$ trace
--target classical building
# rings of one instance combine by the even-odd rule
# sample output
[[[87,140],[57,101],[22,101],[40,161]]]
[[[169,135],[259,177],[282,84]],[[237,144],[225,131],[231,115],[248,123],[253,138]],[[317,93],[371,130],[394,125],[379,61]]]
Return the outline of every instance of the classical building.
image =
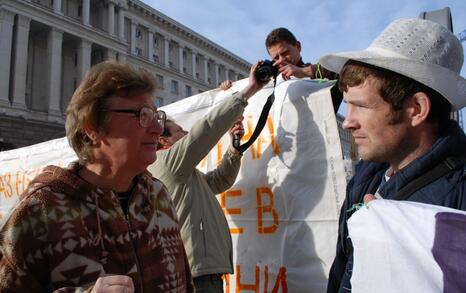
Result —
[[[351,131],[342,127],[343,122],[345,117],[338,113],[336,115],[338,128],[340,139],[345,167],[346,174],[348,181],[354,173],[356,164],[360,160],[357,146],[354,141]]]
[[[109,59],[127,62],[137,67],[146,68],[152,72],[160,88],[156,96],[156,105],[161,106],[216,87],[225,79],[238,80],[247,76],[250,66],[248,62],[140,1],[134,0],[0,0],[0,142],[12,143],[18,147],[32,144],[64,136],[64,110],[73,92],[90,66]]]

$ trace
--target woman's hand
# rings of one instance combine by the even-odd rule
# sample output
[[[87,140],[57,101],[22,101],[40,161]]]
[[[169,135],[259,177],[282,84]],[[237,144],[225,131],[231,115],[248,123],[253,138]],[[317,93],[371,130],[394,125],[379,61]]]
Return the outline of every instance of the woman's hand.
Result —
[[[133,282],[131,277],[124,275],[111,275],[109,276],[99,277],[96,282],[91,292],[92,293],[108,292],[115,293],[134,293],[135,291]]]

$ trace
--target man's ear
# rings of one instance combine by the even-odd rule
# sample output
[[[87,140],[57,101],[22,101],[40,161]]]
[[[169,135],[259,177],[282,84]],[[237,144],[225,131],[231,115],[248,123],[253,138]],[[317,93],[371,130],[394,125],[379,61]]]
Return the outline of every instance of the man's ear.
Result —
[[[301,45],[299,41],[296,41],[296,46],[298,49],[300,53],[301,51]]]
[[[408,101],[407,110],[409,116],[411,120],[411,125],[414,127],[419,125],[425,122],[431,111],[431,102],[429,97],[423,92],[418,92],[413,94]]]
[[[101,134],[94,126],[89,123],[85,123],[85,124],[83,127],[85,133],[92,143],[93,146],[97,146],[100,142],[101,138]]]
[[[163,136],[159,136],[158,140],[158,144],[162,146],[163,147],[169,146],[169,143],[167,138]]]

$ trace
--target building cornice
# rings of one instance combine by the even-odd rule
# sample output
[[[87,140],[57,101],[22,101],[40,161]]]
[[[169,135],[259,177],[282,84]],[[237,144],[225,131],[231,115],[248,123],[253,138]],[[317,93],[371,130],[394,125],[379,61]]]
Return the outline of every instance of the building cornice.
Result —
[[[215,88],[217,86],[208,84],[203,81],[194,79],[191,75],[182,73],[175,69],[169,68],[157,63],[152,62],[147,59],[132,55],[128,55],[126,59],[131,60],[129,63],[134,64],[139,64],[143,65],[144,64],[147,68],[154,69],[156,73],[164,74],[168,74],[172,77],[176,78],[178,80],[191,85],[196,85],[199,89],[208,90]]]
[[[46,8],[38,4],[22,0],[4,0],[0,5],[0,9],[4,9],[30,18],[31,19],[56,28],[60,28],[61,31],[86,39],[104,47],[111,48],[118,52],[125,53],[127,52],[128,45],[125,41],[120,40],[106,32],[95,28],[84,25],[77,20],[73,18],[56,13],[51,9]]]
[[[197,33],[180,23],[174,20],[144,3],[138,0],[128,0],[128,11],[133,10],[149,17],[157,24],[158,24],[157,29],[161,27],[166,31],[171,33],[188,39],[193,43],[198,45],[199,47],[215,53],[221,59],[226,59],[242,67],[244,71],[248,71],[251,66],[251,64],[242,58]],[[147,26],[151,24],[144,24]]]

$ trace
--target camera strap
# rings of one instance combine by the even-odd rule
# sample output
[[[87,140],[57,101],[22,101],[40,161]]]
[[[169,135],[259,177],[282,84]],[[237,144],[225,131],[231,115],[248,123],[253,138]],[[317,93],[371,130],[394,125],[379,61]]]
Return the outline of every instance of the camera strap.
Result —
[[[240,144],[240,139],[236,137],[233,140],[233,147],[242,153],[250,147],[255,141],[256,140],[263,129],[265,125],[272,105],[275,99],[274,93],[275,91],[276,81],[276,77],[275,75],[274,80],[273,91],[271,95],[270,94],[261,112],[260,116],[253,133],[249,139],[248,141],[241,145]]]

